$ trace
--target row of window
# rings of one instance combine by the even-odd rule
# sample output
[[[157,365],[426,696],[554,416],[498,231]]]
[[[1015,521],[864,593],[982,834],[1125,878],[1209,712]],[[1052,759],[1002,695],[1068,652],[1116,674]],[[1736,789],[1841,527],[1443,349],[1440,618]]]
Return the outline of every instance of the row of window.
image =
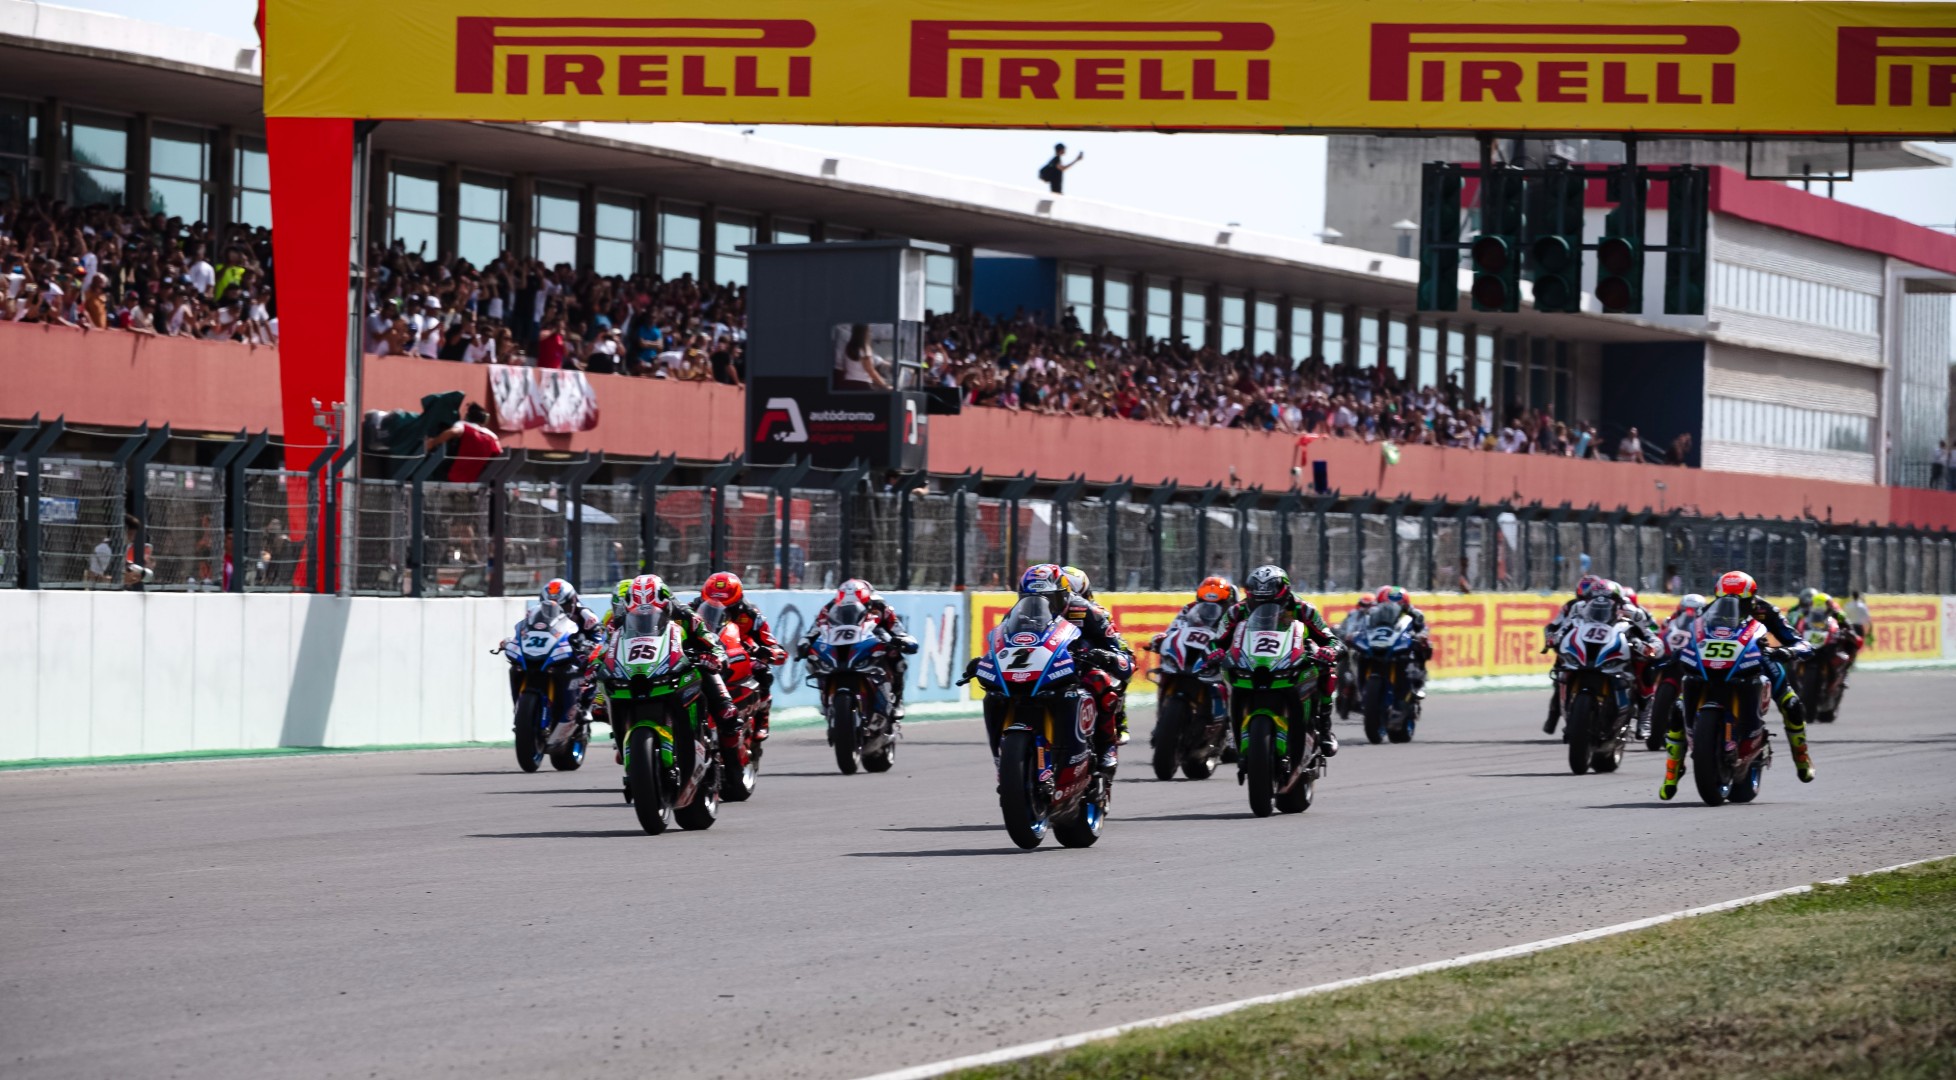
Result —
[[[162,121],[149,126],[147,190],[139,201],[131,199],[133,152],[138,146],[130,118],[70,109],[60,121],[60,155],[66,166],[54,189],[66,202],[129,205],[189,221],[212,220],[218,167],[228,168],[232,190],[230,220],[258,227],[271,225],[268,159],[262,139],[238,138],[229,149],[228,162],[213,130]],[[0,200],[28,196],[42,190],[42,106],[18,99],[0,99]]]
[[[1710,396],[1704,425],[1705,439],[1798,450],[1870,453],[1873,417],[1741,399]]]
[[[1212,344],[1227,353],[1248,347],[1256,355],[1273,355],[1296,362],[1317,356],[1329,363],[1382,364],[1400,375],[1431,385],[1450,375],[1484,395],[1490,390],[1495,352],[1495,335],[1387,311],[1354,309],[1223,290],[1213,295],[1208,284],[1134,279],[1115,271],[1104,271],[1099,306],[1094,305],[1093,271],[1069,266],[1061,274],[1061,301],[1084,326],[1100,326],[1120,336]],[[1285,331],[1280,317],[1288,306],[1290,332]]]
[[[1714,306],[1869,336],[1879,335],[1879,299],[1876,295],[1740,265],[1718,261],[1712,283],[1712,302]]]

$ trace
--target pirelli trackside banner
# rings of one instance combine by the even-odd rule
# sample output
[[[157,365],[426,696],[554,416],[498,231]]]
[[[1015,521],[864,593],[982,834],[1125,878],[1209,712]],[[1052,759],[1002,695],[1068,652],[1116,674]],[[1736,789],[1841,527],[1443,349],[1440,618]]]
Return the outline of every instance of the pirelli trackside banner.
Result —
[[[1364,3],[1284,0],[819,0],[724,0],[720,4],[577,0],[267,0],[264,110],[271,116],[1276,130],[1350,129],[1946,135],[1956,131],[1956,3],[1753,0],[1518,2],[1511,0],[1376,0]]]

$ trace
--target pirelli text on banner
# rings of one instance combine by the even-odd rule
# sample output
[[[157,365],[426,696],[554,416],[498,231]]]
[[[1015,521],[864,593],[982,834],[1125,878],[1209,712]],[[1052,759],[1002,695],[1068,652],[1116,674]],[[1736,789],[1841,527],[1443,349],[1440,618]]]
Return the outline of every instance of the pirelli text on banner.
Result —
[[[729,0],[708,12],[670,0],[619,5],[585,0],[267,0],[265,94],[267,115],[504,120],[668,121],[1220,130],[1525,131],[1942,136],[1956,134],[1956,3],[1869,0],[1594,0],[1580,4],[1500,0],[1213,0],[824,0]]]

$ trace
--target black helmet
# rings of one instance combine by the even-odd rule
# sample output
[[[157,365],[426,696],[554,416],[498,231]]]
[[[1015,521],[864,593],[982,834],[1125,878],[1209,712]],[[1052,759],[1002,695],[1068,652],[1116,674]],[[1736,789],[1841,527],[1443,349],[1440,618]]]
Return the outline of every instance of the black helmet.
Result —
[[[1291,584],[1287,572],[1277,565],[1264,565],[1253,570],[1245,581],[1245,593],[1250,600],[1256,602],[1269,602],[1286,600],[1291,594]]]

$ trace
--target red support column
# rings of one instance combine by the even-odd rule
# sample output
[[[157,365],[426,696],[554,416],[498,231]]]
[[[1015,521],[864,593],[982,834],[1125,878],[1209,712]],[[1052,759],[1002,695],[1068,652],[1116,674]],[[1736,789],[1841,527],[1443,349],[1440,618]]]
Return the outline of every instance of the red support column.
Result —
[[[352,199],[353,121],[345,119],[267,118],[267,138],[273,207],[275,264],[280,339],[279,354],[283,429],[288,469],[303,469],[314,459],[326,436],[314,423],[314,399],[327,406],[345,399]],[[357,433],[359,417],[349,417],[348,424]]]

